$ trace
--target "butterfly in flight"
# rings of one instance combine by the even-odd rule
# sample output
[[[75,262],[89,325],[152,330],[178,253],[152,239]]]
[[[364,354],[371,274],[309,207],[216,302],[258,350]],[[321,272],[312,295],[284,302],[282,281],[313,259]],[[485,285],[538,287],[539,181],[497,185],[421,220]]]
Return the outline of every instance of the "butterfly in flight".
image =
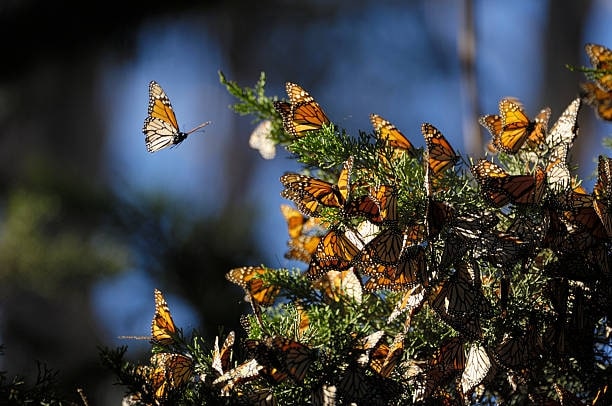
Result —
[[[276,101],[274,104],[276,111],[281,115],[284,129],[288,133],[296,138],[304,136],[306,132],[319,130],[322,126],[330,123],[330,121],[320,106],[308,92],[298,85],[287,81],[286,86],[286,91],[289,97],[290,102]]]
[[[145,138],[146,147],[149,152],[155,152],[165,148],[178,145],[183,141],[192,133],[210,124],[209,120],[186,132],[180,131],[176,117],[170,101],[166,94],[159,84],[152,80],[149,85],[149,97],[148,114],[144,122],[143,131]]]

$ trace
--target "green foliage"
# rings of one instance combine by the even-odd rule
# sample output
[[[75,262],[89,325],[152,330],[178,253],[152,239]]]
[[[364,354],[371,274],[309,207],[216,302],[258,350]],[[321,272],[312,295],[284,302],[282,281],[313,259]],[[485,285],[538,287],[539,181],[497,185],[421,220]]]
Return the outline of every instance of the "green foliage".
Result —
[[[376,224],[379,229],[413,230],[417,244],[424,250],[426,275],[418,275],[419,283],[393,291],[370,286],[349,288],[339,269],[315,281],[309,270],[264,268],[240,282],[252,305],[253,313],[243,316],[244,337],[233,344],[231,357],[221,362],[213,346],[195,335],[180,352],[193,361],[192,378],[181,383],[166,376],[167,391],[162,398],[154,392],[161,385],[150,376],[128,373],[144,366],[125,367],[122,360],[124,351],[114,353],[114,361],[109,364],[132,394],[153,395],[153,401],[180,400],[188,404],[306,404],[323,395],[329,402],[367,404],[430,404],[447,396],[478,404],[517,404],[556,397],[554,388],[564,388],[589,399],[605,384],[610,368],[609,311],[609,236],[592,242],[577,225],[567,227],[566,235],[540,231],[551,221],[551,211],[567,217],[564,224],[570,224],[574,211],[559,204],[560,196],[548,191],[543,199],[531,203],[495,207],[482,198],[482,190],[501,191],[475,180],[464,166],[438,174],[429,171],[425,153],[400,154],[375,132],[360,132],[355,138],[332,124],[323,123],[319,129],[295,138],[282,131],[284,118],[273,107],[277,99],[264,96],[264,74],[253,88],[242,88],[220,74],[221,81],[239,101],[232,108],[237,112],[273,122],[269,140],[288,149],[309,176],[329,182],[331,190],[347,202],[317,209],[318,226],[289,242],[296,245],[300,238],[321,238],[329,230],[356,230],[368,223],[365,211],[347,216],[349,201],[361,199],[379,185],[392,185],[397,194],[397,219]],[[548,165],[548,158],[536,149],[514,155],[499,153],[496,158],[509,174],[521,174]],[[362,280],[373,279],[372,259],[363,260],[369,247],[367,234],[361,234],[365,244],[349,262]],[[354,159],[349,196],[341,196],[339,180],[345,160]],[[320,242],[309,263],[331,261],[327,256],[344,255]],[[576,247],[548,240],[576,235],[588,240],[582,252],[569,252]],[[271,288],[278,289],[274,306],[260,307],[259,295]],[[302,361],[307,373],[295,375],[293,356]],[[396,357],[385,358],[396,339],[402,346]],[[572,273],[582,266],[591,269],[592,275],[585,279]],[[308,193],[297,190],[291,199],[309,201]],[[479,361],[465,360],[471,351],[485,354]],[[460,342],[460,351],[453,357],[447,345]],[[525,222],[525,230],[513,232],[516,222]],[[170,348],[154,345],[155,351],[178,352]],[[458,310],[469,295],[471,308]],[[160,370],[172,375],[172,365],[162,365]],[[463,287],[461,294],[452,292],[453,283]],[[456,281],[468,274],[467,286]],[[566,266],[565,261],[576,258],[576,263]],[[509,356],[513,344],[518,354]]]

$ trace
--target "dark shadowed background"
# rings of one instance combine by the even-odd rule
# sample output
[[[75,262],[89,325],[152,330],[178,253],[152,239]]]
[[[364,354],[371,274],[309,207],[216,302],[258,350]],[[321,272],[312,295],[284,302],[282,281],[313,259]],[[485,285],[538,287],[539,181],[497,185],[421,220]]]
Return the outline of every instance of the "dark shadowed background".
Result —
[[[285,151],[277,151],[277,158],[268,162],[247,144],[255,123],[228,110],[233,100],[219,83],[218,70],[244,86],[253,86],[263,70],[267,76],[267,94],[284,97],[284,83],[292,80],[311,92],[334,122],[355,135],[359,129],[370,131],[369,113],[377,113],[391,121],[418,146],[423,146],[420,123],[428,120],[441,130],[459,151],[477,157],[483,155],[488,134],[476,125],[478,115],[496,113],[500,97],[518,96],[531,116],[547,105],[553,109],[552,122],[576,95],[584,75],[567,70],[564,65],[588,65],[582,45],[590,41],[612,47],[612,5],[606,1],[403,1],[218,1],[145,2],[141,7],[113,0],[74,7],[63,2],[29,1],[4,3],[0,8],[0,34],[3,59],[0,71],[0,341],[5,347],[0,370],[35,377],[37,359],[60,371],[61,391],[77,400],[76,388],[83,388],[92,405],[118,404],[123,391],[99,364],[97,345],[129,345],[130,358],[147,360],[148,342],[118,339],[120,335],[148,335],[153,311],[153,288],[164,291],[177,324],[189,333],[193,328],[212,340],[221,327],[238,329],[238,315],[246,309],[239,290],[223,278],[230,268],[243,265],[296,266],[283,258],[287,230],[279,209],[281,202],[279,177],[284,171],[300,169]],[[183,130],[210,119],[214,123],[174,149],[148,154],[141,129],[146,114],[150,79],[159,82],[170,97]],[[579,117],[581,132],[572,153],[589,188],[602,137],[610,135],[611,127],[595,120],[592,110],[585,107]],[[476,36],[474,70],[462,71],[459,55],[471,33]],[[466,74],[475,73],[475,88],[466,84]]]

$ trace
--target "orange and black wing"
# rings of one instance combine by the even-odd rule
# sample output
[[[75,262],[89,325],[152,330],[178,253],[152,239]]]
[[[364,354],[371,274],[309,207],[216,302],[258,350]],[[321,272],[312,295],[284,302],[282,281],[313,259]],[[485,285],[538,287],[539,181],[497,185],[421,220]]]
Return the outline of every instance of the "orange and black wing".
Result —
[[[441,132],[434,126],[428,123],[423,123],[421,129],[423,135],[428,149],[428,156],[429,166],[435,175],[450,167],[454,166],[458,162],[459,157]]]
[[[177,333],[176,327],[167,304],[160,290],[155,289],[154,293],[155,303],[155,313],[152,321],[152,325],[151,329],[152,333],[152,339],[155,343],[167,346],[175,343],[175,337]]]
[[[226,273],[226,278],[230,281],[242,287],[252,301],[261,306],[269,306],[273,304],[280,291],[280,287],[263,280],[264,275],[270,272],[267,268],[248,266],[246,267],[235,268]]]
[[[284,130],[297,138],[303,136],[309,131],[314,131],[319,130],[322,126],[330,123],[330,121],[320,106],[308,92],[296,84],[288,82],[286,85],[286,90],[289,97],[290,103],[279,101],[275,102],[274,107],[282,117]]]

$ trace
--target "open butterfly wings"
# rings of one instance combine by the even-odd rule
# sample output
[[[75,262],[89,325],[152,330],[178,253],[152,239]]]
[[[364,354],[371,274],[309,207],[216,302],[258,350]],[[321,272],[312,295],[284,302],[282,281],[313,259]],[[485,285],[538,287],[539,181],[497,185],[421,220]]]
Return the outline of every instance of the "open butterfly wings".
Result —
[[[540,111],[533,121],[528,118],[521,104],[518,100],[510,98],[503,98],[499,103],[500,115],[488,115],[480,117],[479,123],[491,133],[492,137],[492,143],[495,149],[511,154],[517,153],[526,142],[533,148],[543,143],[546,134],[551,111],[549,107],[545,108]]]
[[[143,132],[145,136],[146,149],[150,152],[155,152],[170,146],[177,145],[186,139],[188,135],[210,124],[210,121],[203,123],[189,131],[185,132],[180,131],[176,117],[170,101],[165,92],[157,82],[151,81],[149,85],[149,96],[148,115],[144,121]]]

